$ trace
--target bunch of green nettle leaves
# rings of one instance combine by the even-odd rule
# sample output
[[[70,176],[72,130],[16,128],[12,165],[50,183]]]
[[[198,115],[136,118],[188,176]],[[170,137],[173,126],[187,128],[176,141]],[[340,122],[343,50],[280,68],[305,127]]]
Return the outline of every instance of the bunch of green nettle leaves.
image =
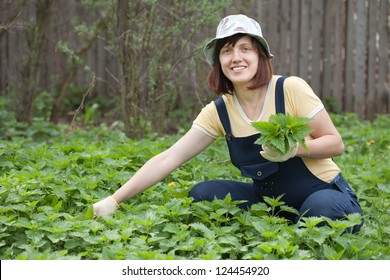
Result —
[[[308,123],[311,119],[309,118],[295,117],[289,114],[282,114],[278,113],[280,114],[275,114],[270,117],[268,122],[264,121],[260,121],[252,122],[252,126],[260,133],[260,137],[256,140],[255,144],[264,144],[273,149],[279,151],[282,155],[286,154],[289,149],[293,147],[299,142],[305,150],[308,151],[305,141],[305,139],[312,131],[312,130]]]

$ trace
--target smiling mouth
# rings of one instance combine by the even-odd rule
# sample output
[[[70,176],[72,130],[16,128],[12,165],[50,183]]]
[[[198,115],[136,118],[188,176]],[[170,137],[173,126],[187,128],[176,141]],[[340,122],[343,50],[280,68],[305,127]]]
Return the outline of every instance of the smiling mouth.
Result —
[[[238,66],[236,67],[232,67],[231,70],[236,71],[240,71],[245,69],[247,67],[243,66]]]

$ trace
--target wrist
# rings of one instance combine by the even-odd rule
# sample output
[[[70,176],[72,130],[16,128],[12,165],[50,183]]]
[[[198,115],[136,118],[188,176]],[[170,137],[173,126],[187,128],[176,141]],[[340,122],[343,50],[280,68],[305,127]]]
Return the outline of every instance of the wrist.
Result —
[[[301,144],[298,144],[298,148],[295,156],[298,157],[310,157],[310,155],[309,150],[304,148]],[[307,145],[307,142],[306,143]]]
[[[112,201],[113,201],[118,208],[119,204],[116,199],[112,196],[109,196]]]

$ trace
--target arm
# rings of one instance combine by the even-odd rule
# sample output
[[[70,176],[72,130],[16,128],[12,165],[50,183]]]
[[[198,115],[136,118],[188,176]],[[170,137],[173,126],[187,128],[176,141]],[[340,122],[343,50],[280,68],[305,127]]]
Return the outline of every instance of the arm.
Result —
[[[163,179],[181,165],[197,155],[209,146],[214,140],[214,139],[197,130],[192,128],[186,134],[167,150],[155,156],[148,161],[137,171],[135,175],[113,194],[113,198],[119,203],[128,199],[152,186]]]
[[[342,154],[344,150],[344,145],[342,139],[326,110],[323,107],[319,112],[315,114],[309,124],[313,131],[306,140],[306,144],[308,148],[308,152],[300,145],[293,147],[284,155],[267,147],[263,147],[262,156],[270,161],[281,162],[285,161],[294,156],[319,159],[330,158]],[[293,115],[302,116],[310,115],[312,110],[322,103],[314,93],[310,86],[302,79],[298,77],[290,77],[285,80],[285,100]]]
[[[317,158],[319,159],[324,158],[328,158],[332,157],[337,156],[343,153],[344,149],[344,145],[341,136],[335,127],[329,115],[325,109],[323,109],[317,113],[309,123],[310,127],[314,130],[311,134],[311,139],[306,140],[306,144],[308,148],[309,152],[308,154],[303,147],[299,145],[298,150],[296,156],[301,157]]]

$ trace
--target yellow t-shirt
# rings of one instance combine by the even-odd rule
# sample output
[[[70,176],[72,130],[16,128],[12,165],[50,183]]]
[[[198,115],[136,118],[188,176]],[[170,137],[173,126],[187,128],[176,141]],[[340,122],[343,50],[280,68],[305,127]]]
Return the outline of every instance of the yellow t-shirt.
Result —
[[[286,113],[299,117],[307,117],[311,118],[324,108],[323,104],[310,87],[304,80],[298,77],[291,76],[286,79],[284,83],[284,87],[285,109]],[[223,98],[228,112],[232,133],[236,137],[246,137],[258,133],[251,124],[252,121],[246,116],[236,96],[225,94]],[[212,138],[224,137],[225,133],[214,102],[211,102],[205,106],[194,121],[192,127],[201,131]],[[341,171],[331,158],[325,159],[318,159],[302,158],[307,168],[318,178],[326,182],[330,182]],[[269,117],[276,113],[275,108],[275,89],[276,81],[280,76],[274,75],[267,88],[264,104],[260,115],[257,121],[268,121]]]

